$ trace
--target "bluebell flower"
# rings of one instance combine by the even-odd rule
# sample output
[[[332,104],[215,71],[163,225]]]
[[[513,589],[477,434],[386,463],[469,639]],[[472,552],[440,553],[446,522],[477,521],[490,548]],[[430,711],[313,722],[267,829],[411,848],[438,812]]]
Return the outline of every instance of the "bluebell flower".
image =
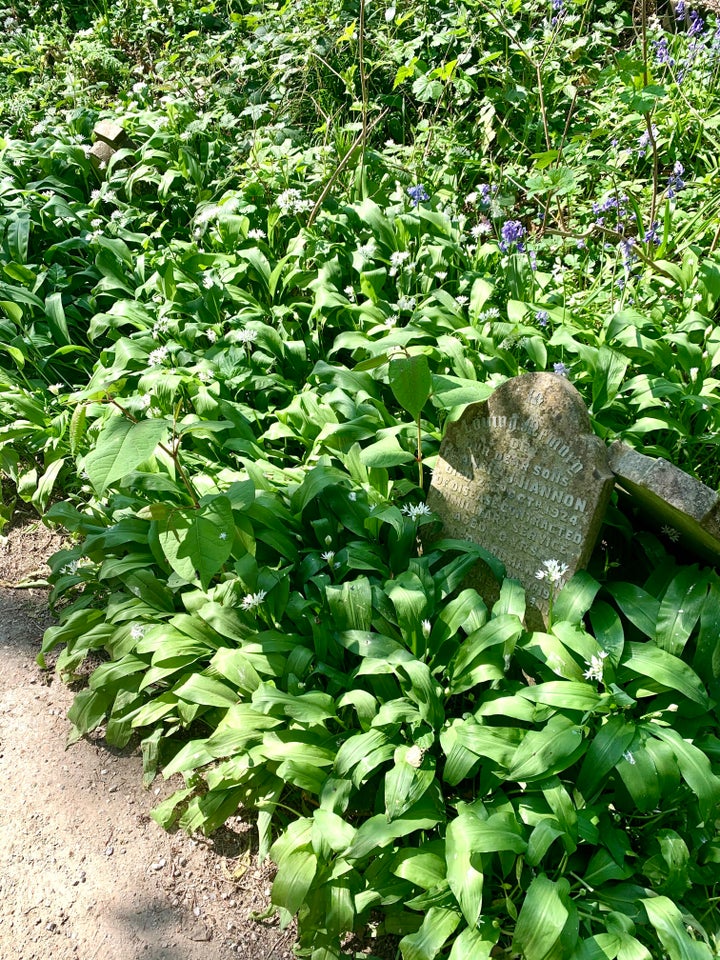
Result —
[[[638,138],[638,156],[644,157],[648,147],[652,142],[656,142],[658,134],[658,129],[653,123],[651,131],[647,130]]]
[[[626,272],[630,271],[632,265],[638,257],[633,250],[635,243],[635,239],[632,237],[627,237],[620,241],[620,247],[623,259],[623,265]]]
[[[667,37],[664,36],[657,40],[653,41],[654,55],[656,66],[666,65],[673,68],[675,62],[674,58],[671,55],[669,50]]]
[[[678,0],[675,9],[675,16],[677,21],[685,19],[686,9],[686,5],[684,0]]]
[[[535,315],[535,318],[539,326],[544,328],[547,327],[549,320],[549,315],[548,311],[544,310],[538,310]]]
[[[660,245],[661,241],[659,230],[659,221],[654,221],[650,227],[646,231],[644,237],[644,243],[652,243],[657,246]]]
[[[407,188],[407,192],[412,202],[413,207],[417,207],[420,202],[426,201],[430,198],[423,184],[419,184]]]
[[[691,10],[690,15],[690,25],[688,31],[688,36],[692,37],[700,34],[704,31],[705,27],[704,21],[700,15],[696,10]]]
[[[562,362],[557,362],[553,364],[554,373],[561,376],[566,377],[568,372],[568,367]]]
[[[672,173],[668,179],[668,183],[666,191],[669,199],[674,198],[679,192],[685,188],[686,184],[682,177],[684,173],[684,167],[681,162],[677,161],[674,165]]]
[[[524,246],[522,239],[526,232],[524,227],[520,221],[514,220],[509,220],[504,223],[501,229],[501,241],[499,245],[502,251],[507,252],[514,243],[518,252],[524,252]]]

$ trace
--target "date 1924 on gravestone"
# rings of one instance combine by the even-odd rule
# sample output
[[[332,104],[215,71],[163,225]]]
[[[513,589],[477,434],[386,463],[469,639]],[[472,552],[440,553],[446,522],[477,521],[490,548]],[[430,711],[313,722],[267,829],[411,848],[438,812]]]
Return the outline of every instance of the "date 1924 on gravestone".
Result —
[[[508,380],[485,401],[468,407],[459,420],[449,425],[439,453],[428,498],[428,505],[442,519],[443,536],[474,541],[503,561],[508,575],[523,583],[528,601],[528,623],[535,625],[546,617],[551,586],[535,576],[547,559],[568,565],[563,582],[588,563],[614,482],[603,442],[592,433],[588,412],[577,390],[563,377],[548,373],[533,373]],[[488,569],[482,564],[472,582],[488,602],[494,602],[498,589]]]

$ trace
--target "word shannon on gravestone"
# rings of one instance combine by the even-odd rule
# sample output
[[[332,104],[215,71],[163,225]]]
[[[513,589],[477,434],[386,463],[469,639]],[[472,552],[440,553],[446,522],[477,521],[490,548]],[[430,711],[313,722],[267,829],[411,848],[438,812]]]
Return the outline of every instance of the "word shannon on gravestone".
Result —
[[[427,502],[443,521],[443,536],[476,542],[503,562],[508,576],[519,580],[526,590],[529,626],[545,620],[551,585],[536,576],[548,559],[568,566],[563,582],[586,565],[590,557],[614,483],[603,442],[593,434],[587,410],[578,392],[564,377],[549,373],[533,373],[508,380],[496,390],[487,401],[469,406],[459,420],[449,425],[439,453]],[[484,563],[470,580],[490,604],[497,595],[497,585]]]

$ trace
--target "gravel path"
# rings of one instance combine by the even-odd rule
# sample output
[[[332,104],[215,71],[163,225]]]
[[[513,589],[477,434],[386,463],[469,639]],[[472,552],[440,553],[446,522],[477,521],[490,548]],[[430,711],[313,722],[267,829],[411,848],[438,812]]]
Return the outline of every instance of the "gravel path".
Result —
[[[7,960],[221,960],[241,956],[247,960],[284,960],[291,955],[292,931],[281,931],[274,921],[254,922],[249,913],[266,908],[271,874],[252,857],[253,831],[238,819],[209,841],[164,833],[148,816],[153,805],[171,792],[171,786],[159,780],[148,792],[142,788],[141,759],[132,751],[110,751],[99,742],[82,741],[64,750],[69,726],[65,716],[73,694],[50,672],[43,672],[34,664],[43,630],[49,623],[44,591],[1,588],[0,593],[0,877],[0,959]],[[40,569],[58,543],[43,527],[13,530],[0,550],[0,584],[15,583]]]

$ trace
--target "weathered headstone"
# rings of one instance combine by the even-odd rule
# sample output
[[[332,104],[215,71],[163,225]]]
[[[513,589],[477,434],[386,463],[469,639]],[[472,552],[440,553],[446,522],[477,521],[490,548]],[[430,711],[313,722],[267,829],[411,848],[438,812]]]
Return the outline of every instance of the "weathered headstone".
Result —
[[[618,440],[609,449],[609,464],[621,486],[671,542],[679,542],[684,547],[716,563],[720,560],[720,497],[718,493],[662,458],[653,458],[640,453]]]
[[[93,136],[95,141],[90,151],[91,160],[97,166],[103,168],[107,165],[116,152],[124,148],[132,148],[134,145],[124,128],[113,121],[104,120],[96,123],[93,129]]]
[[[517,579],[524,585],[528,602],[528,624],[535,626],[546,616],[551,585],[535,576],[548,559],[567,565],[563,583],[589,561],[613,485],[613,476],[608,467],[606,446],[593,434],[587,410],[578,392],[564,377],[548,373],[533,373],[506,381],[484,402],[469,406],[458,421],[449,425],[441,446],[427,502],[443,522],[443,536],[474,541],[502,560],[509,576]],[[490,603],[498,593],[494,579],[482,564],[472,582]]]

